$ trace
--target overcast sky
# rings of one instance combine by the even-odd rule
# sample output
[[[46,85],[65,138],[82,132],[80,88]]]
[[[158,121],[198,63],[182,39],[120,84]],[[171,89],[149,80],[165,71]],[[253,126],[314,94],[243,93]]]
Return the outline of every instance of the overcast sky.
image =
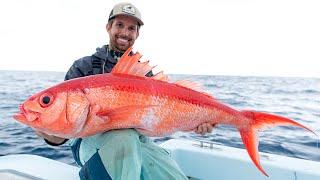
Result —
[[[163,0],[159,1],[143,0],[130,1],[140,9],[145,24],[142,28],[135,49],[142,53],[154,65],[168,73],[227,75],[285,76],[316,77],[320,78],[320,0],[202,0],[182,1]],[[18,70],[67,71],[73,61],[84,56],[94,54],[95,48],[108,43],[108,38],[105,26],[109,14],[115,3],[121,1],[109,0],[0,0],[0,70]]]

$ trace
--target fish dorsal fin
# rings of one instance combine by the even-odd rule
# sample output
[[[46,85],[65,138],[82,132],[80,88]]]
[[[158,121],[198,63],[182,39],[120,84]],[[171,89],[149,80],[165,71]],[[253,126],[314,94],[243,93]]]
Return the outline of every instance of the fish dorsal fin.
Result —
[[[202,92],[203,90],[202,86],[198,83],[194,82],[190,80],[186,80],[186,79],[184,80],[179,80],[175,82],[174,83],[187,88],[197,91]]]
[[[186,88],[192,89],[192,90],[200,92],[206,95],[211,97],[212,98],[213,98],[212,95],[211,95],[206,92],[205,91],[202,85],[196,82],[190,80],[186,80],[187,79],[183,80],[179,80],[173,83],[181,86],[182,86]]]
[[[169,82],[169,80],[168,76],[163,73],[163,71],[160,72],[156,74],[152,77],[153,79],[162,81]]]
[[[144,77],[144,76],[154,68],[149,65],[149,61],[143,62],[139,62],[139,61],[142,56],[141,54],[137,52],[132,55],[129,55],[132,50],[132,47],[130,47],[121,57],[118,61],[118,62],[115,66],[111,72],[112,73],[127,74]]]

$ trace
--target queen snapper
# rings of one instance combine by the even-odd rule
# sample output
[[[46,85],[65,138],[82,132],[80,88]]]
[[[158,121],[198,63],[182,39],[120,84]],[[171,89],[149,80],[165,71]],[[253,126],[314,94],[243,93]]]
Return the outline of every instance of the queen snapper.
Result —
[[[89,136],[114,129],[133,128],[148,136],[162,136],[171,134],[178,131],[186,131],[194,129],[199,125],[206,122],[218,124],[226,124],[234,126],[239,130],[241,137],[250,157],[256,166],[263,174],[267,175],[260,164],[259,156],[257,148],[258,142],[256,132],[265,126],[284,125],[291,125],[304,128],[314,133],[312,130],[294,121],[287,118],[265,113],[246,110],[238,111],[218,101],[208,94],[201,91],[200,86],[193,82],[186,80],[182,80],[172,83],[168,82],[167,77],[161,72],[152,77],[144,77],[154,67],[150,67],[147,62],[139,62],[141,55],[137,53],[130,55],[131,49],[130,47],[124,54],[113,69],[111,73],[89,76],[66,81],[33,95],[20,106],[20,112],[14,116],[15,119],[37,130],[53,135],[64,138],[83,137]]]

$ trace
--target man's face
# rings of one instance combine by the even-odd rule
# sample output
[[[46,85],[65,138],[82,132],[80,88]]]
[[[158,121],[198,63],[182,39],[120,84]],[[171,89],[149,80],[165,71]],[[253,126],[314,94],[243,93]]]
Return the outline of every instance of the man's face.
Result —
[[[107,25],[106,27],[109,35],[110,40],[109,45],[111,49],[122,52],[126,51],[128,48],[132,46],[139,35],[139,31],[138,22],[133,18],[132,17],[119,15],[120,16],[116,16],[112,23],[110,21]]]

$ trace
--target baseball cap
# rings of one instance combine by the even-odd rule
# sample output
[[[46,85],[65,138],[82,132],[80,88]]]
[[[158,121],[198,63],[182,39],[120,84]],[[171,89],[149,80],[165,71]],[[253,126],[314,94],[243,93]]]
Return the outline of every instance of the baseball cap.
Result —
[[[115,17],[119,15],[124,15],[129,16],[135,18],[138,22],[140,26],[144,25],[143,21],[141,19],[141,15],[139,10],[133,5],[129,3],[119,3],[114,6],[109,16],[109,19],[107,20],[110,20]]]

